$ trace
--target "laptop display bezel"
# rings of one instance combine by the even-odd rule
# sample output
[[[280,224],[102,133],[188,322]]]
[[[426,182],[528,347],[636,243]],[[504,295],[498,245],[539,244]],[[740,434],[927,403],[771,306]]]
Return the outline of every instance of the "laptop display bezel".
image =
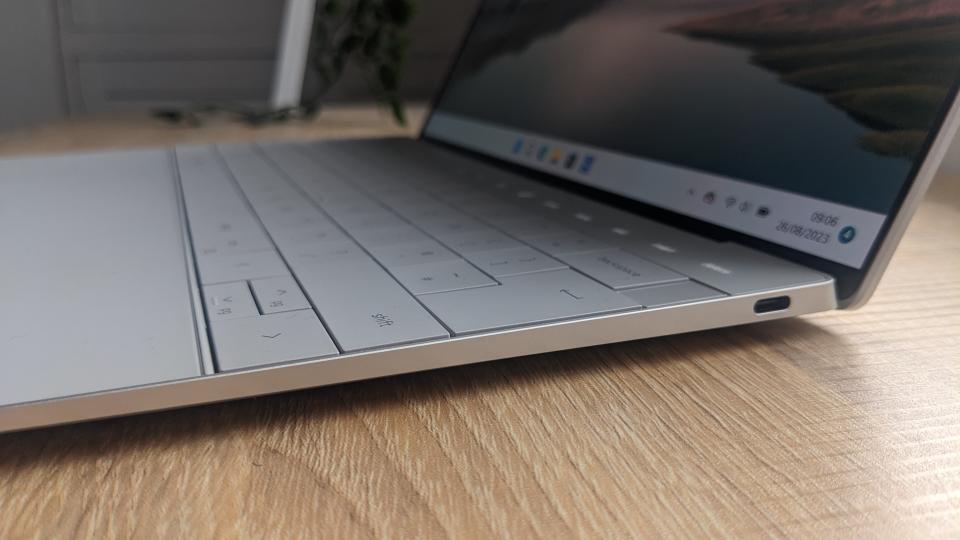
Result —
[[[469,26],[462,39],[441,85],[432,98],[418,137],[422,141],[438,145],[486,163],[533,179],[693,233],[720,241],[731,241],[812,268],[830,275],[835,279],[838,302],[843,307],[862,295],[864,287],[871,287],[871,275],[880,252],[899,241],[899,235],[891,236],[891,228],[898,215],[907,210],[903,205],[915,189],[925,189],[927,183],[917,181],[930,160],[935,157],[931,151],[945,136],[946,122],[951,112],[960,106],[960,73],[956,78],[930,129],[929,134],[875,240],[863,265],[858,269],[790,248],[693,217],[530,168],[519,165],[430,136],[427,130],[443,96],[450,86],[457,67],[463,59],[466,46],[478,23],[483,4],[481,1],[475,9]]]

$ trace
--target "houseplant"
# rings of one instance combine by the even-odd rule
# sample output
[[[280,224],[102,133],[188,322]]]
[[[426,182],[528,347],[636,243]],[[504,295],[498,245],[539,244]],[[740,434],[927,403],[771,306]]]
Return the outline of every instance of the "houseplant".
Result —
[[[408,28],[416,13],[415,0],[317,0],[310,43],[307,69],[313,74],[316,81],[298,106],[275,109],[266,109],[236,104],[208,104],[178,109],[160,109],[153,112],[156,117],[177,123],[200,124],[205,116],[227,114],[252,125],[287,121],[296,118],[312,118],[321,111],[326,94],[341,78],[349,65],[353,65],[366,82],[374,98],[389,107],[395,120],[402,125],[406,122],[404,106],[399,94],[401,79],[409,45]]]

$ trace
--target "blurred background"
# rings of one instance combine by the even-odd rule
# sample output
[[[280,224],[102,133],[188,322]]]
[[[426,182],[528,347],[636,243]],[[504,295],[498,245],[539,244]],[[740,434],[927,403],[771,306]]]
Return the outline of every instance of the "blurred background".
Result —
[[[0,4],[0,68],[4,75],[0,90],[0,136],[10,138],[25,130],[71,118],[149,110],[153,108],[213,102],[235,102],[266,106],[271,93],[284,4],[281,0],[3,0]],[[400,92],[403,99],[412,104],[428,102],[439,88],[479,0],[417,0],[417,15],[410,28],[411,45]],[[349,69],[327,96],[325,102],[352,103],[372,101],[364,78]],[[960,144],[956,144],[944,167],[960,173]]]

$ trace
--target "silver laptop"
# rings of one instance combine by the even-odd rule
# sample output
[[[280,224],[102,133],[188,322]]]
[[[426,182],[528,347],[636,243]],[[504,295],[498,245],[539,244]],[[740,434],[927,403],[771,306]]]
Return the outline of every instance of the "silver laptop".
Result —
[[[953,35],[958,10],[941,3],[894,2],[848,17],[862,2],[840,0],[794,10],[788,2],[533,2],[500,0],[484,3],[419,139],[221,145],[0,160],[0,432],[212,402],[449,366],[761,321],[861,305],[869,298],[957,128],[956,86],[960,49]]]

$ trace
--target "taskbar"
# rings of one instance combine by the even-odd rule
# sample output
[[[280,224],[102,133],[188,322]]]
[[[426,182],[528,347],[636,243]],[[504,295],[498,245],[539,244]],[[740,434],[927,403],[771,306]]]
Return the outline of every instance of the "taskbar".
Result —
[[[585,145],[497,125],[439,111],[434,113],[426,129],[427,136],[524,166],[679,213],[858,269],[862,267],[885,220],[885,215],[827,201]]]

